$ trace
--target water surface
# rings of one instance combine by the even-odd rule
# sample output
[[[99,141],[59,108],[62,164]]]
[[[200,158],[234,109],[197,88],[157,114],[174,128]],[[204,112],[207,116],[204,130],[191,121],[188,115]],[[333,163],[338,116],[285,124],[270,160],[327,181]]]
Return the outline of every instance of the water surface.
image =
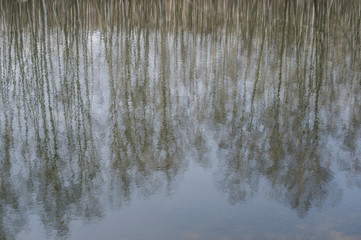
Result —
[[[358,1],[309,2],[297,1],[254,2],[242,1],[79,1],[0,1],[0,239],[361,239],[361,233],[361,69],[361,7]]]

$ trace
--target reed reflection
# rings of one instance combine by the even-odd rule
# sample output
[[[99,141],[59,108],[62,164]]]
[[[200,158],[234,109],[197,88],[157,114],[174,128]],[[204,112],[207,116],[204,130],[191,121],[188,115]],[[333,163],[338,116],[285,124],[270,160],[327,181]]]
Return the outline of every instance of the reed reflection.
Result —
[[[175,179],[184,172],[193,161],[203,166],[216,166],[216,178],[219,189],[229,195],[229,201],[233,204],[250,200],[259,189],[260,182],[265,181],[270,186],[266,194],[294,208],[302,219],[313,206],[322,206],[332,195],[332,191],[342,191],[333,179],[335,174],[343,171],[348,173],[350,184],[360,187],[360,100],[360,58],[355,52],[360,51],[360,34],[354,34],[345,39],[341,30],[330,30],[333,23],[348,32],[359,32],[360,13],[351,12],[359,6],[353,1],[342,10],[321,0],[315,4],[292,1],[250,5],[247,1],[199,1],[170,1],[162,2],[135,1],[143,7],[139,11],[134,3],[123,1],[109,1],[100,6],[91,1],[44,1],[20,3],[1,1],[0,120],[0,199],[0,238],[15,238],[26,224],[29,212],[36,211],[48,233],[60,237],[69,236],[69,225],[73,219],[101,219],[110,203],[119,207],[139,193],[146,197],[159,192],[172,193]],[[227,18],[213,17],[218,14]]]

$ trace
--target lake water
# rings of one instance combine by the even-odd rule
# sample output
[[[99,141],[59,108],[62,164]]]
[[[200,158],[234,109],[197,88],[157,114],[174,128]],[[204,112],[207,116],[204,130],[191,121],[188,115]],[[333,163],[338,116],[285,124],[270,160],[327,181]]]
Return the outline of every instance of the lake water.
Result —
[[[310,239],[361,239],[361,5],[359,1],[223,1],[146,1],[141,0],[129,1],[8,1],[0,0],[0,239]]]

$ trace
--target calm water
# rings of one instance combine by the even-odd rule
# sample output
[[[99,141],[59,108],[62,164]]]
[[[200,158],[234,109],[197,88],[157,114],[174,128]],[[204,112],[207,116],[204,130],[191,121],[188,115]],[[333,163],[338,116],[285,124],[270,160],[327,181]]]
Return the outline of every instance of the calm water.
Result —
[[[140,1],[47,1],[1,1],[0,7],[0,239],[361,239],[361,4],[357,1],[307,1],[255,1]]]

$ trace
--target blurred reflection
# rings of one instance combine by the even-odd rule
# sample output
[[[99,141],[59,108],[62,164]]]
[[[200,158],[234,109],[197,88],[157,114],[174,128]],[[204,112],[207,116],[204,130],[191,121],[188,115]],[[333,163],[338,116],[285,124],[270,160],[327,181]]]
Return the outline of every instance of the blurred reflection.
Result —
[[[295,209],[300,217],[305,217],[310,208],[323,205],[330,195],[330,191],[341,191],[333,179],[336,172],[347,171],[350,185],[361,186],[360,139],[360,65],[360,35],[355,22],[360,19],[360,13],[351,12],[357,1],[351,1],[341,13],[336,4],[328,6],[326,0],[312,3],[284,2],[251,4],[246,1],[133,1],[110,1],[99,5],[91,1],[43,1],[14,2],[1,1],[0,74],[0,238],[14,239],[26,224],[29,210],[36,212],[48,233],[61,237],[69,235],[69,223],[76,218],[92,220],[102,218],[109,202],[118,207],[130,200],[136,191],[146,197],[161,191],[172,194],[175,177],[184,172],[191,160],[205,167],[215,165],[217,184],[228,196],[231,204],[250,200],[264,182],[269,185],[269,195]],[[344,36],[344,31],[358,34]]]

